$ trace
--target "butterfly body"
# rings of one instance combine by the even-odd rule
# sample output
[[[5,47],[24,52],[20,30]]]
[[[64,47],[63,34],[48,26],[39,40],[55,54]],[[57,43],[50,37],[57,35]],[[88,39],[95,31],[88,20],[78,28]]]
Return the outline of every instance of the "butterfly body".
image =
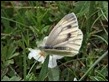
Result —
[[[51,54],[64,55],[69,54],[70,55],[71,54],[70,50],[69,50],[64,47],[51,47],[45,46],[47,47],[43,46],[45,47],[40,47],[40,49],[47,53]]]
[[[67,15],[62,18],[59,22],[53,29],[50,33],[49,35],[46,39],[44,45],[40,47],[40,49],[48,53],[53,54],[68,56],[73,56],[77,54],[78,54],[80,48],[82,43],[83,38],[83,34],[82,32],[78,27],[78,22],[76,17],[74,13],[71,13]]]
[[[64,47],[56,47],[48,46],[44,46],[43,49],[53,49],[62,50],[66,50],[66,48]]]

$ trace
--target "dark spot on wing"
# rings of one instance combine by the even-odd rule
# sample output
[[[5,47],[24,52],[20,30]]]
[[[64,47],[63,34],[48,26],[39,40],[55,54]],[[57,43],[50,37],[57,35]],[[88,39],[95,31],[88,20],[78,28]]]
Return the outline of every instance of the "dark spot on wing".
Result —
[[[67,36],[66,41],[69,40],[70,36],[71,38],[71,33],[68,33]]]
[[[67,38],[70,38],[71,37],[71,33],[68,33],[67,36]]]
[[[71,27],[71,25],[68,25],[67,28],[70,29]]]

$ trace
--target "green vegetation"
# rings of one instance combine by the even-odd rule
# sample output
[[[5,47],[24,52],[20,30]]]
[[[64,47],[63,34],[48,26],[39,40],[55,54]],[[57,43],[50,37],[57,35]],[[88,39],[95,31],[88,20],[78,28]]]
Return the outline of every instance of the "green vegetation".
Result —
[[[47,1],[16,1],[2,1],[1,4],[1,80],[4,81],[40,81],[73,81],[75,77],[77,80],[84,81],[108,81],[108,28],[108,2],[106,1],[52,1],[51,2]],[[66,57],[63,58],[58,61],[58,67],[52,69],[48,68],[47,67],[47,66],[48,57],[42,66],[39,62],[35,62],[35,60],[29,60],[28,58],[28,54],[29,52],[27,48],[35,48],[42,41],[44,37],[48,35],[54,26],[55,25],[59,22],[59,20],[67,14],[73,12],[75,13],[78,19],[79,25],[79,27],[82,31],[84,35],[83,43],[79,54],[72,58]]]

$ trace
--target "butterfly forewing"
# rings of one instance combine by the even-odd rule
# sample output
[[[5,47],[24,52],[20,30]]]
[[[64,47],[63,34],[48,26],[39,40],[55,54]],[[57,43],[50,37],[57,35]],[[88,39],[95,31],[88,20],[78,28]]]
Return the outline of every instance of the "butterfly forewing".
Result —
[[[72,14],[69,14],[62,18],[60,21],[53,29],[50,33],[47,40],[46,45],[53,46],[54,42],[58,42],[55,40],[59,40],[56,38],[61,37],[58,35],[64,31],[68,32],[64,29],[70,29],[74,27],[75,28],[78,28],[78,24],[77,19],[74,13],[70,13]],[[75,26],[76,26],[77,27],[75,27]],[[66,36],[66,38],[67,38],[67,37]]]
[[[81,31],[78,27],[78,22],[76,17],[74,13],[71,13],[62,18],[59,22],[53,29],[50,33],[48,37],[46,42],[45,43],[46,48],[48,45],[48,49],[43,49],[47,52],[49,52],[53,54],[62,55],[65,53],[67,57],[68,56],[73,56],[77,54],[78,53],[82,43],[83,37],[83,35]]]

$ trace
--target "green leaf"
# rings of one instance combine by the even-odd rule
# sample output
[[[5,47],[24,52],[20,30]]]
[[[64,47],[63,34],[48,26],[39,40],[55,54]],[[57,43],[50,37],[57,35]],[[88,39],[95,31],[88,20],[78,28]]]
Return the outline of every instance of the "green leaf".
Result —
[[[39,81],[44,81],[45,77],[46,78],[48,70],[48,65],[49,59],[49,55],[48,55],[45,60],[40,73],[39,77]]]
[[[19,53],[15,52],[17,53],[15,53],[8,58],[10,59],[14,57],[19,55]]]
[[[1,81],[10,81],[9,77],[6,76],[5,75]]]
[[[49,81],[59,81],[59,74],[60,76],[59,68],[57,67],[53,68],[50,68],[49,71],[48,75]]]
[[[103,8],[104,14],[105,14],[107,19],[108,19],[108,2],[107,1],[103,1],[102,4],[103,4]]]
[[[3,78],[9,70],[9,69],[5,67],[6,68],[2,68],[1,73],[1,78]]]
[[[26,77],[26,81],[37,81],[37,80],[36,76],[32,73],[28,74]]]
[[[76,2],[74,10],[76,14],[77,12],[78,16],[79,17],[80,17],[87,13],[88,13],[89,7],[90,2],[86,1],[81,1],[83,2],[79,1],[77,2]]]
[[[4,76],[2,80],[3,81],[20,81],[22,79],[20,77],[14,76],[10,78],[8,76]]]
[[[90,79],[91,77],[91,81],[106,81],[106,80],[99,76],[91,76]]]
[[[20,77],[14,76],[11,78],[10,77],[10,81],[20,81],[22,79]]]
[[[5,67],[9,66],[9,65],[14,63],[13,59],[9,59],[11,60],[7,60],[4,64]]]

